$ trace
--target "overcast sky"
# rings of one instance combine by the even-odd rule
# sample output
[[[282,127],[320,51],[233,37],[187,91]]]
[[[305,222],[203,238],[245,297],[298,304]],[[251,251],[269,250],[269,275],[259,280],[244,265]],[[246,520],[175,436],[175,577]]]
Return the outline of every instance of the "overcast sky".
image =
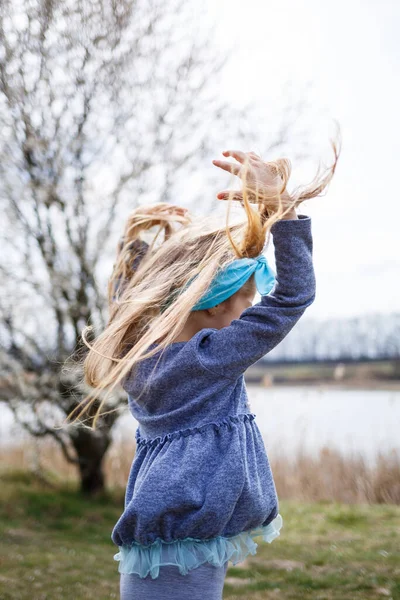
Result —
[[[259,0],[210,0],[209,14],[218,20],[218,35],[222,50],[234,40],[235,53],[221,80],[221,94],[226,94],[239,105],[253,99],[267,114],[271,107],[279,107],[283,86],[288,80],[301,94],[308,82],[312,84],[307,96],[311,107],[310,138],[317,139],[321,149],[314,154],[316,160],[329,158],[329,139],[334,133],[334,119],[338,120],[342,134],[342,152],[335,177],[326,196],[308,201],[302,212],[313,216],[314,256],[317,279],[317,299],[307,311],[307,316],[312,318],[343,317],[375,312],[387,313],[400,310],[400,200],[397,189],[400,152],[399,86],[400,82],[400,4],[397,0],[281,1]],[[307,183],[310,179],[308,171],[301,183]]]

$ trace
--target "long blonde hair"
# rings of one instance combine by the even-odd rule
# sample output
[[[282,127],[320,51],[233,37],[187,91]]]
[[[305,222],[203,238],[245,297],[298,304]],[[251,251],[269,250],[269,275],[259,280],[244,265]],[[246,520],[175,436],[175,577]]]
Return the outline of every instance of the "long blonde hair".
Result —
[[[280,201],[277,210],[268,213],[266,218],[262,216],[262,206],[265,214],[265,206],[260,203],[253,209],[244,184],[242,205],[246,215],[245,221],[229,226],[229,211],[231,199],[228,204],[227,222],[224,227],[209,227],[204,219],[195,223],[189,218],[178,218],[173,215],[160,222],[156,237],[167,230],[169,234],[164,241],[157,246],[153,243],[126,284],[124,291],[115,303],[111,302],[112,291],[119,280],[128,276],[127,267],[128,246],[138,237],[141,230],[148,228],[154,221],[154,215],[137,211],[125,227],[124,244],[109,281],[110,319],[105,329],[91,345],[85,336],[93,328],[88,326],[82,331],[82,340],[89,349],[83,364],[86,384],[93,388],[69,417],[74,415],[77,420],[98,400],[99,406],[92,422],[94,428],[104,402],[120,382],[142,361],[167,348],[181,331],[194,306],[206,291],[218,271],[236,258],[258,256],[266,245],[272,225],[279,220],[291,209],[300,205],[303,201],[320,195],[332,179],[340,152],[338,142],[332,141],[334,164],[322,175],[317,174],[310,184],[291,193],[291,202],[285,209]],[[279,159],[269,163],[282,177],[282,191],[286,189],[291,172],[291,165],[289,159]],[[107,395],[101,398],[106,389]]]

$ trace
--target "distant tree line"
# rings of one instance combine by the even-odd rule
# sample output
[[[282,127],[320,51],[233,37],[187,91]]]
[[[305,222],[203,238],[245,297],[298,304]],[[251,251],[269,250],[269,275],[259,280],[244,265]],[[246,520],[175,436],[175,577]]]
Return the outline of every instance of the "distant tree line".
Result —
[[[400,359],[400,313],[393,313],[389,314],[370,314],[348,318],[339,318],[323,320],[304,319],[300,321],[287,337],[262,360],[266,361],[287,360],[301,360],[314,361],[334,359],[341,360],[382,359]]]

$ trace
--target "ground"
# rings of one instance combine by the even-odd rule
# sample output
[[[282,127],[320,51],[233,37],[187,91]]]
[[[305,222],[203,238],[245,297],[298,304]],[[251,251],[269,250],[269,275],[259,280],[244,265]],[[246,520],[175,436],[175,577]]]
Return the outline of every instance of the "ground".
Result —
[[[270,544],[260,541],[257,553],[235,567],[230,564],[224,588],[224,599],[239,598],[246,600],[288,599],[341,600],[400,599],[400,505],[347,505],[335,503],[302,503],[281,500],[280,509],[284,522],[280,537]],[[2,474],[0,492],[0,600],[78,600],[89,599],[104,600],[119,597],[117,563],[112,559],[116,549],[110,540],[111,530],[122,509],[122,492],[115,492],[96,500],[83,499],[70,485],[69,489],[55,483],[51,486],[24,472]]]

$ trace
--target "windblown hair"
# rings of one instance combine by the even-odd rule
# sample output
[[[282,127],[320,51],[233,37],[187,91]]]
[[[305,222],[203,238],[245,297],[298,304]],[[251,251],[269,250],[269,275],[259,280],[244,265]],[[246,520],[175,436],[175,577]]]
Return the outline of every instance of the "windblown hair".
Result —
[[[82,338],[89,350],[84,361],[85,383],[94,388],[69,417],[80,418],[96,401],[99,406],[93,422],[94,428],[104,402],[120,382],[143,360],[166,348],[180,333],[194,306],[207,290],[218,271],[237,258],[258,256],[267,244],[271,227],[293,208],[298,206],[304,201],[320,195],[330,182],[334,174],[340,151],[338,142],[331,141],[334,152],[334,163],[322,175],[318,173],[310,184],[291,193],[291,203],[282,204],[281,195],[286,188],[291,172],[291,165],[289,159],[279,159],[267,164],[282,177],[282,189],[275,192],[274,210],[270,210],[265,194],[262,199],[249,193],[243,180],[242,203],[246,218],[243,222],[229,225],[229,211],[234,192],[229,199],[226,225],[222,227],[211,226],[205,218],[193,220],[172,214],[163,219],[136,209],[128,219],[119,256],[109,282],[110,319],[105,329],[91,345],[86,338],[86,334],[93,327],[86,327],[82,332]],[[141,231],[154,227],[156,221],[159,228],[156,234],[156,239],[163,231],[165,240],[157,245],[153,242],[130,277],[127,263],[133,258],[128,249],[139,236]],[[112,303],[112,293],[121,278],[126,284],[121,296]],[[276,209],[276,197],[280,200]],[[108,391],[106,397],[102,397],[104,391]]]

